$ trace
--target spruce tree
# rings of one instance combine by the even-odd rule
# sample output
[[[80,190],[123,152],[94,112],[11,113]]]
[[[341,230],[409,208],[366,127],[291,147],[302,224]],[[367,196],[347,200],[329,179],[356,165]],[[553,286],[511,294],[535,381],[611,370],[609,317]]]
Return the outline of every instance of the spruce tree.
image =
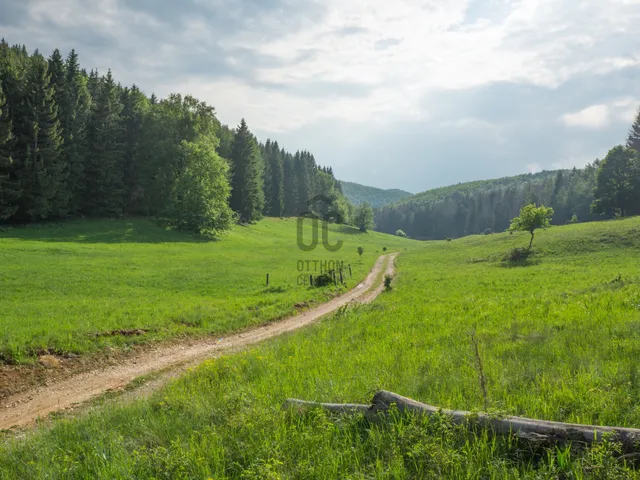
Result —
[[[125,211],[132,213],[143,213],[144,190],[143,183],[144,168],[141,164],[142,157],[140,153],[144,117],[148,107],[148,100],[135,84],[131,89],[125,88],[122,94],[123,109],[122,114],[123,148],[123,171],[125,194]]]
[[[241,220],[247,222],[255,221],[261,218],[264,206],[263,180],[262,176],[263,168],[262,159],[255,138],[248,128],[243,118],[235,136],[231,156],[233,170],[232,177],[232,185],[231,206],[233,210],[239,214]]]
[[[305,157],[303,153],[298,151],[295,155],[293,163],[294,175],[294,181],[296,185],[296,189],[295,214],[300,215],[308,210],[308,203],[311,199],[312,196],[310,190],[310,181]]]
[[[636,117],[629,131],[627,139],[627,147],[635,149],[636,151],[640,153],[640,106],[637,112]]]
[[[7,220],[16,213],[18,206],[19,192],[17,182],[12,177],[12,171],[13,161],[10,155],[10,143],[13,138],[11,123],[6,105],[5,95],[0,84],[0,221]]]
[[[48,69],[50,77],[50,84],[54,90],[54,99],[58,108],[58,117],[61,119],[65,117],[65,107],[66,75],[64,62],[59,50],[55,49],[48,60]],[[64,126],[61,120],[61,131],[64,138]]]
[[[69,171],[67,182],[67,188],[70,196],[69,205],[70,214],[78,214],[82,209],[84,186],[84,174],[87,151],[87,124],[89,120],[91,105],[91,99],[87,85],[88,79],[85,72],[80,70],[77,53],[73,50],[69,53],[64,66],[65,72],[65,88],[62,103],[63,107],[59,113],[64,139],[63,152]]]
[[[284,186],[283,190],[284,202],[284,216],[292,216],[296,215],[296,204],[297,192],[294,165],[294,159],[292,155],[287,153],[282,149],[283,163],[283,168]]]
[[[96,90],[88,131],[88,154],[85,173],[84,209],[86,214],[101,216],[117,216],[122,214],[124,202],[122,135],[121,117],[122,107],[119,90],[109,70],[107,75],[101,79]]]
[[[274,217],[279,217],[283,215],[284,201],[284,174],[282,157],[278,143],[267,140],[264,150],[265,164],[265,177],[264,181],[265,199],[265,210],[267,215]]]
[[[62,138],[57,113],[57,106],[54,99],[55,89],[50,83],[47,61],[40,54],[34,54],[30,60],[30,65],[26,80],[26,90],[16,115],[20,122],[15,122],[16,144],[20,154],[16,160],[16,174],[20,187],[18,218],[32,221],[65,215],[68,199],[66,188],[67,169],[61,154]]]

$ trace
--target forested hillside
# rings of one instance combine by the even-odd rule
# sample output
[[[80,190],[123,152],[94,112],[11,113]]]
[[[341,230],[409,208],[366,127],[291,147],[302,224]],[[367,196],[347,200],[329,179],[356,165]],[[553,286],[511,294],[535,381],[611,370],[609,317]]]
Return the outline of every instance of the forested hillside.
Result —
[[[628,215],[640,214],[640,157],[637,149],[640,145],[640,111],[629,133],[626,147],[621,146],[613,147],[604,160],[596,160],[582,169],[549,171],[490,180],[470,182],[426,191],[393,205],[383,207],[377,210],[375,220],[376,228],[382,232],[393,233],[400,229],[412,237],[422,239],[441,239],[481,233],[501,232],[508,228],[512,218],[516,216],[522,206],[534,203],[554,208],[553,224],[575,223]]]
[[[531,203],[543,204],[555,208],[554,223],[563,225],[575,215],[581,221],[594,220],[602,217],[591,213],[590,208],[592,203],[598,162],[583,169],[565,170],[507,177],[494,180],[470,182],[423,192],[395,205],[384,207],[376,212],[376,222],[377,230],[394,234],[399,228],[412,238],[439,239],[482,233],[488,229],[492,231],[504,231],[523,205]]]
[[[193,97],[173,94],[163,99],[146,95],[136,86],[127,87],[117,83],[110,71],[105,75],[80,69],[77,53],[72,50],[64,60],[58,49],[47,59],[37,51],[30,55],[24,46],[11,46],[3,40],[0,44],[0,223],[24,223],[81,216],[110,217],[131,214],[151,216],[168,225],[209,235],[216,235],[228,229],[234,221],[251,222],[264,216],[293,216],[309,210],[308,200],[321,193],[334,204],[318,204],[313,208],[319,215],[331,210],[339,213],[341,220],[348,221],[351,209],[330,169],[318,166],[312,154],[305,151],[290,153],[273,140],[260,144],[243,120],[237,128],[231,128],[219,122],[213,107]]]
[[[411,193],[397,189],[382,189],[361,185],[356,183],[340,181],[343,193],[352,204],[357,205],[368,203],[373,207],[377,208],[400,201],[413,195]]]

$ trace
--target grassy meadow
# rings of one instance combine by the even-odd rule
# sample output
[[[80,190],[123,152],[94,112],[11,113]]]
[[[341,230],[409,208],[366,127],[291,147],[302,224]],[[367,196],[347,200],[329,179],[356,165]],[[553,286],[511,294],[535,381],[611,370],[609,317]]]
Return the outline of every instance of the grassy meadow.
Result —
[[[245,328],[295,313],[296,304],[326,301],[333,294],[353,286],[365,276],[385,246],[391,251],[414,247],[418,242],[372,232],[364,234],[353,228],[331,225],[329,236],[330,244],[342,239],[344,247],[332,254],[320,244],[311,253],[298,249],[296,219],[266,219],[255,225],[237,227],[217,241],[206,241],[199,237],[163,229],[148,221],[132,219],[79,221],[28,228],[15,228],[0,233],[0,363],[31,362],[37,353],[81,354],[109,346],[118,346],[185,335],[218,334]],[[343,262],[352,266],[352,278],[345,269],[346,287],[310,288],[297,280],[301,274],[306,281],[320,264],[305,264],[307,260]],[[115,331],[145,330],[145,334],[132,336],[96,336]],[[307,220],[304,241],[311,242],[311,224]],[[357,252],[357,246],[365,247],[361,258]],[[299,271],[298,261],[304,261],[303,272]],[[270,286],[266,286],[266,273],[270,275]]]
[[[536,234],[533,256],[526,265],[512,266],[501,261],[509,249],[528,245],[528,235],[506,233],[427,243],[401,252],[393,291],[382,294],[374,304],[345,309],[323,322],[231,356],[208,362],[146,399],[127,404],[103,403],[76,419],[60,419],[20,438],[8,436],[0,447],[0,478],[298,479],[443,478],[478,479],[509,478],[640,478],[633,457],[621,457],[617,444],[607,443],[588,449],[564,447],[548,449],[507,438],[463,431],[441,419],[426,420],[396,415],[389,422],[371,423],[360,417],[331,417],[317,410],[301,415],[281,407],[287,397],[330,402],[369,402],[376,389],[384,388],[437,406],[460,409],[489,411],[549,420],[640,427],[640,217],[625,220],[557,227]],[[486,400],[481,390],[472,337],[477,339],[486,385]],[[12,256],[14,263],[26,262],[33,252]],[[278,221],[254,228],[278,228]],[[223,247],[190,245],[191,249]],[[375,256],[369,252],[367,269]],[[24,239],[13,243],[32,245]]]

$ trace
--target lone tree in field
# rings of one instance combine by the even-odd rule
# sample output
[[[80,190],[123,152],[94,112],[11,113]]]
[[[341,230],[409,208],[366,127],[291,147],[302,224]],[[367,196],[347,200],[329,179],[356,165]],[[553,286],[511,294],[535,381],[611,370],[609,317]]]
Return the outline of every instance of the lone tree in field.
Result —
[[[519,216],[513,219],[509,228],[510,231],[525,231],[530,233],[531,239],[527,250],[531,250],[535,230],[539,228],[545,229],[549,227],[554,211],[552,208],[543,206],[537,207],[536,204],[530,204],[521,208]]]
[[[366,202],[356,207],[354,218],[354,225],[359,228],[363,233],[370,229],[374,229],[374,213],[373,208]]]
[[[622,216],[640,213],[640,156],[635,149],[621,146],[617,146],[610,150],[605,158],[600,164],[597,174],[596,183],[594,194],[595,200],[591,207],[591,212],[603,214],[612,213]]]
[[[364,252],[364,248],[361,246],[360,245],[357,249],[359,256],[362,256]]]

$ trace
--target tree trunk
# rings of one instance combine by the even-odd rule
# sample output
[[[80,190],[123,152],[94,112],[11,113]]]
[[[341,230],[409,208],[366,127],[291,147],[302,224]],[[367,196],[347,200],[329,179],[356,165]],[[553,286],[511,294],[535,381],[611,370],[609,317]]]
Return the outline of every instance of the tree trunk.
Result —
[[[530,251],[532,247],[532,243],[534,238],[534,232],[532,231],[533,232],[529,232],[531,233],[531,237],[530,242],[528,249]]]
[[[640,451],[640,429],[610,427],[606,426],[594,426],[532,419],[520,417],[506,416],[501,418],[483,413],[472,413],[465,411],[444,409],[421,403],[388,391],[378,391],[374,396],[371,405],[351,404],[326,404],[293,399],[287,399],[285,406],[296,407],[300,410],[304,407],[319,407],[337,413],[361,413],[369,417],[379,417],[379,413],[386,414],[393,404],[400,412],[431,416],[438,414],[443,414],[451,418],[453,424],[464,425],[470,428],[479,427],[491,429],[494,433],[507,434],[512,434],[524,439],[537,441],[567,443],[572,441],[586,443],[601,442],[607,434],[610,440],[621,442],[624,447],[625,451]]]

